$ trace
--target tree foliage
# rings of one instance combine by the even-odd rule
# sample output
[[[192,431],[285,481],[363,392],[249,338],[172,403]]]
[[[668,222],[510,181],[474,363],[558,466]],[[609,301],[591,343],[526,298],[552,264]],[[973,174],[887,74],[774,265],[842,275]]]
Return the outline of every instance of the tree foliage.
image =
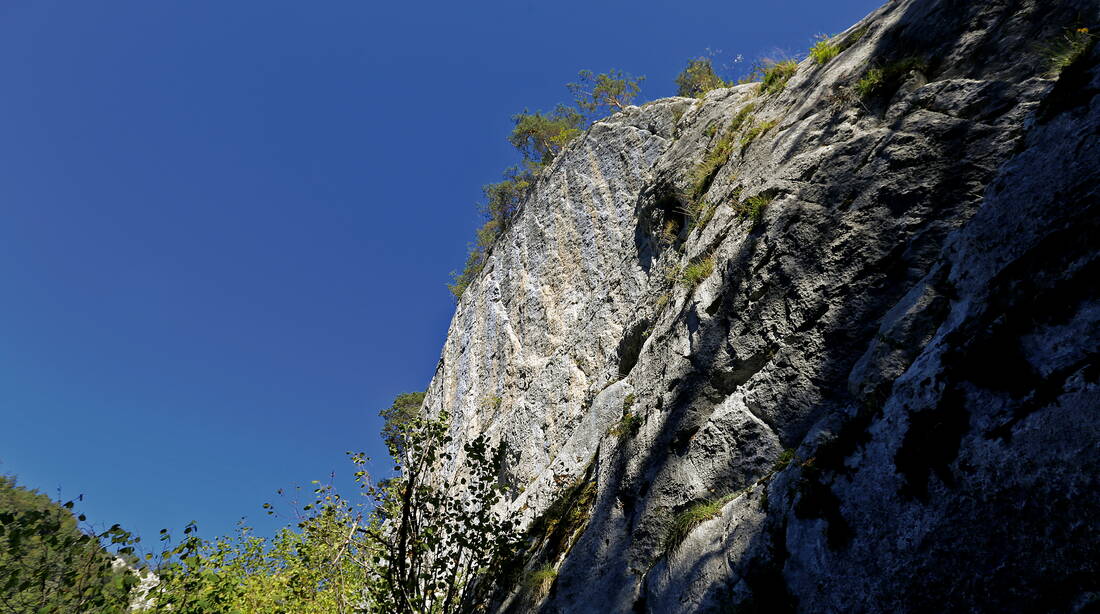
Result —
[[[690,97],[700,97],[707,92],[715,89],[730,86],[717,75],[713,68],[711,59],[707,57],[699,57],[688,61],[687,67],[677,76],[676,81],[679,96]]]
[[[389,443],[397,476],[376,483],[370,479],[363,454],[351,454],[360,490],[357,497],[345,498],[330,485],[315,485],[306,501],[291,501],[297,523],[269,539],[257,536],[243,524],[235,536],[208,541],[198,537],[193,523],[184,529],[183,539],[174,545],[168,531],[161,532],[167,546],[156,562],[160,583],[152,593],[152,614],[348,614],[354,613],[453,614],[478,611],[486,605],[492,582],[519,544],[517,526],[495,509],[504,491],[498,480],[505,449],[490,445],[485,437],[474,438],[463,447],[465,463],[456,467],[447,414],[430,419],[419,414],[421,392],[400,395],[388,411]],[[264,504],[271,514],[276,506]]]
[[[98,533],[80,526],[86,517],[73,511],[75,500],[59,504],[41,493],[18,486],[13,478],[0,475],[0,612],[7,614],[39,613],[44,614],[120,614],[128,610],[130,589],[137,584],[137,576],[103,547],[103,541],[117,546],[118,554],[127,558],[133,551],[131,536],[116,525]]]
[[[635,77],[618,70],[612,70],[606,73],[596,74],[589,70],[581,70],[577,82],[567,84],[567,88],[573,93],[577,107],[586,113],[595,114],[623,109],[630,104],[640,91],[640,84],[646,77]]]
[[[515,125],[508,141],[522,154],[525,161],[539,167],[543,167],[549,164],[565,146],[570,141],[581,133],[581,128],[585,122],[584,117],[574,108],[559,104],[551,113],[521,113],[512,117]]]
[[[380,416],[385,420],[381,435],[391,455],[398,456],[403,455],[404,451],[401,447],[404,440],[404,431],[407,426],[418,414],[423,403],[425,392],[411,392],[397,395],[390,407],[380,411]]]

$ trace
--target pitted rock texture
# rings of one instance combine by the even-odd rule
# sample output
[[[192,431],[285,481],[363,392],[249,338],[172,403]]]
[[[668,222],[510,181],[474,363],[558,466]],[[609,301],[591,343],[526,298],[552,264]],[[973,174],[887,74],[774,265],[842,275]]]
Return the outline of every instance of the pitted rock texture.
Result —
[[[1100,257],[1100,144],[1100,51],[1096,48],[1057,76],[1038,44],[1100,20],[1100,9],[1093,0],[903,0],[889,3],[837,38],[845,50],[823,67],[806,59],[781,92],[762,96],[754,83],[713,91],[700,100],[672,98],[633,108],[597,123],[554,162],[459,304],[424,408],[451,412],[458,443],[482,431],[509,445],[510,511],[530,522],[579,480],[592,480],[597,495],[588,520],[562,551],[537,551],[527,566],[554,565],[559,573],[547,596],[533,601],[518,587],[499,586],[498,611],[583,612],[936,612],[1089,611],[1100,606],[1100,553],[1094,512],[1100,508],[1100,364]],[[680,544],[667,540],[675,518],[693,505],[735,494],[716,517],[698,524]],[[723,138],[732,142],[731,155],[710,177],[697,171]],[[867,97],[859,97],[854,84],[876,66],[890,76]],[[710,259],[715,268],[698,286],[682,283],[684,267]],[[710,219],[689,214],[698,202],[717,207]],[[768,202],[756,220],[746,212],[753,196]],[[776,463],[785,449],[796,450],[791,461]]]

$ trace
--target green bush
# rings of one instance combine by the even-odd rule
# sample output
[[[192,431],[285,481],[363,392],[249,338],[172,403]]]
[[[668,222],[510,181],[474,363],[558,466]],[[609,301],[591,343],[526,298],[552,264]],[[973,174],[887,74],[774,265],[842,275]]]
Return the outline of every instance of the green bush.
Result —
[[[741,108],[719,139],[708,151],[702,162],[693,170],[690,176],[691,186],[690,200],[696,201],[705,194],[718,171],[728,160],[733,151],[733,144],[736,134],[749,119],[756,106],[750,103]],[[708,136],[713,136],[717,132],[716,123],[714,129]]]
[[[538,167],[548,166],[561,150],[573,139],[581,134],[581,128],[585,123],[585,119],[576,109],[560,104],[553,111],[545,114],[541,112],[529,113],[525,112],[513,116],[514,128],[508,139],[515,148],[520,151],[526,161]]]
[[[825,35],[820,35],[818,40],[811,48],[809,54],[812,60],[819,65],[825,65],[834,58],[841,52],[840,46],[831,42],[831,38]]]
[[[116,525],[103,532],[94,532],[80,526],[86,516],[73,512],[75,501],[59,503],[40,493],[17,485],[13,477],[0,475],[0,611],[18,614],[43,613],[120,614],[128,611],[131,590],[137,583],[137,576],[128,570],[114,566],[115,557],[103,547],[103,543],[113,543],[122,558],[133,561],[133,544],[138,541]]]
[[[713,69],[711,58],[699,57],[689,61],[687,66],[677,77],[675,81],[677,85],[677,95],[687,97],[695,97],[700,98],[708,92],[715,89],[726,87],[730,85],[718,76]]]
[[[688,207],[686,214],[690,221],[690,227],[693,229],[701,229],[705,228],[717,210],[717,206],[703,201],[697,201]]]
[[[878,68],[874,68],[867,71],[856,84],[855,91],[860,98],[867,98],[874,92],[879,89],[884,81],[884,71]]]
[[[640,416],[629,411],[609,432],[620,439],[625,438],[632,438],[637,435],[640,430],[643,420]]]
[[[792,448],[787,448],[782,451],[773,465],[772,470],[774,472],[780,471],[786,468],[794,459],[796,450]]]

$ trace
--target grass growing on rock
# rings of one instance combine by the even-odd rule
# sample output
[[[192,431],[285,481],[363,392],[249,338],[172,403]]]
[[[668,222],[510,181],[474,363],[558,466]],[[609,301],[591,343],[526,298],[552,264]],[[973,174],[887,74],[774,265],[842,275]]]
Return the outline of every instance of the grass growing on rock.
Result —
[[[730,493],[720,498],[701,502],[692,505],[675,516],[666,536],[664,545],[666,553],[672,553],[697,526],[708,520],[715,518],[721,513],[722,508],[736,497],[738,493]]]
[[[860,98],[866,99],[881,92],[886,92],[895,89],[907,75],[914,71],[921,72],[926,72],[929,66],[928,61],[924,58],[916,56],[911,56],[880,67],[875,67],[867,70],[855,86],[855,90]]]
[[[763,75],[758,92],[763,95],[768,95],[780,92],[785,88],[787,83],[797,70],[798,64],[793,60],[785,60],[769,65],[763,69]]]
[[[709,150],[701,163],[691,173],[691,198],[695,200],[702,196],[706,191],[717,172],[728,160],[733,150],[733,143],[736,132],[743,126],[755,108],[754,104],[748,104],[737,113],[717,143]],[[712,124],[705,132],[709,137],[713,137],[717,132],[717,124]]]
[[[559,573],[552,564],[547,563],[537,569],[530,572],[524,578],[523,584],[530,598],[535,601],[539,601],[548,595]]]
[[[819,65],[824,65],[836,57],[841,51],[840,46],[831,42],[831,38],[825,35],[820,35],[818,40],[810,49],[809,54],[812,60]]]
[[[696,287],[713,274],[715,266],[715,259],[713,254],[686,266],[681,273],[678,281],[687,288],[692,289]]]
[[[1064,34],[1042,50],[1048,61],[1048,76],[1057,77],[1068,67],[1091,50],[1098,37],[1091,33],[1088,28],[1082,27],[1067,30]]]
[[[749,219],[754,226],[762,220],[764,212],[768,205],[774,200],[774,196],[766,194],[761,194],[749,198],[739,203],[737,210],[739,216],[745,219]]]
[[[778,121],[773,119],[757,123],[742,136],[739,144],[742,152],[753,142],[759,137],[768,132],[778,124]]]

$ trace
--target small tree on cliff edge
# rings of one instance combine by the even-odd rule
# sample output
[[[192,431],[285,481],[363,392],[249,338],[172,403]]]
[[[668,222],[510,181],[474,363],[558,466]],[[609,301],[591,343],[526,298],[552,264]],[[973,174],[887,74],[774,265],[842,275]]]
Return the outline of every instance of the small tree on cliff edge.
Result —
[[[711,90],[730,86],[717,75],[713,68],[712,62],[709,57],[699,57],[689,61],[687,66],[677,77],[675,81],[678,87],[678,95],[686,97],[699,97]]]
[[[623,110],[638,95],[644,76],[634,77],[621,71],[614,70],[596,75],[591,70],[581,70],[579,74],[579,81],[567,84],[567,88],[573,93],[578,108],[590,114]]]

